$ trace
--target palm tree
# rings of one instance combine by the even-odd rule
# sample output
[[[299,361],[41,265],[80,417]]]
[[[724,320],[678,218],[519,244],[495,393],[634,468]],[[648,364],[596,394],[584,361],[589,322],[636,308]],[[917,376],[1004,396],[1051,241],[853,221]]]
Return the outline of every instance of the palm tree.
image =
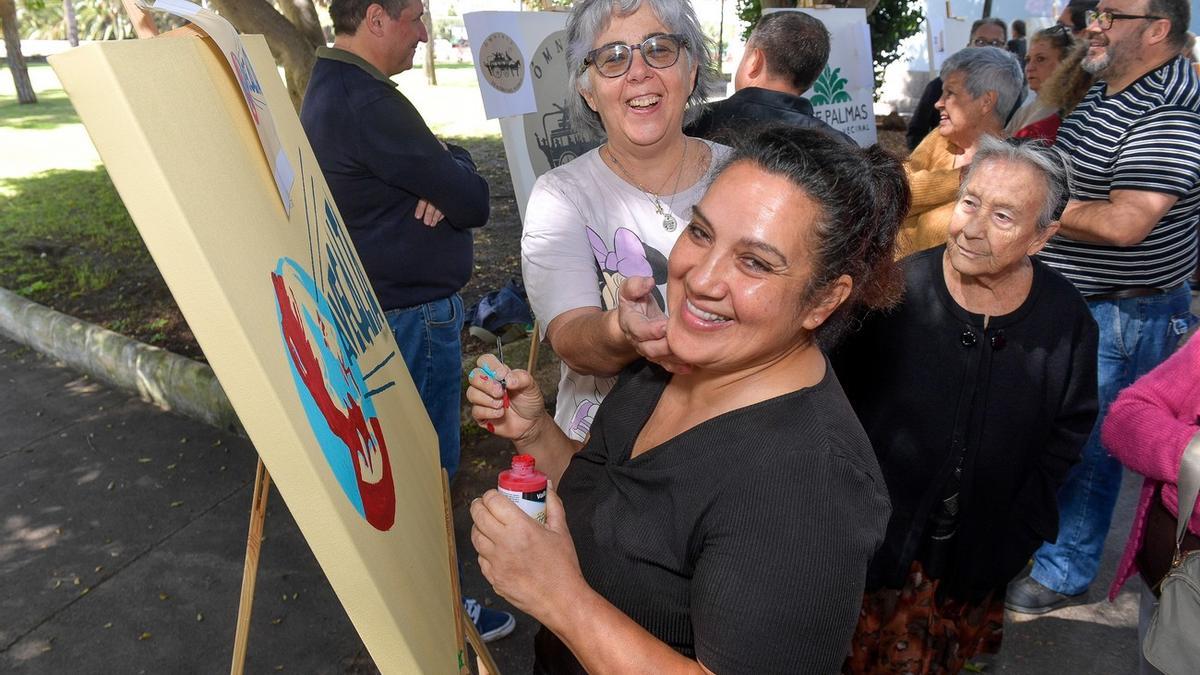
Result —
[[[13,76],[19,104],[31,104],[38,103],[32,85],[21,49],[20,34],[16,13],[16,8],[14,0],[0,0],[0,22],[2,26],[8,64]]]

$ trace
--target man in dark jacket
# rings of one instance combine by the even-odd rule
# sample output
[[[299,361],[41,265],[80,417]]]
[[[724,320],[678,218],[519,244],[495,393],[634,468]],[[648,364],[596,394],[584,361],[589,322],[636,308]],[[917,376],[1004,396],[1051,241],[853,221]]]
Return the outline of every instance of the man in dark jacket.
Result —
[[[328,7],[335,31],[334,47],[320,47],[301,109],[301,122],[438,437],[441,465],[453,476],[459,462],[461,393],[461,331],[464,313],[458,292],[468,281],[473,268],[473,229],[485,225],[489,215],[489,188],[465,149],[440,142],[390,77],[411,68],[417,45],[428,40],[421,0],[333,0]],[[513,616],[484,608],[470,599],[465,607],[486,641],[512,632]]]
[[[735,94],[727,99],[708,104],[700,118],[686,128],[685,133],[719,142],[728,142],[732,134],[758,123],[778,122],[822,130],[853,144],[852,138],[814,117],[812,104],[800,94],[810,88],[826,65],[830,50],[829,32],[819,20],[803,12],[781,11],[762,16],[748,40],[743,58],[734,77]]]

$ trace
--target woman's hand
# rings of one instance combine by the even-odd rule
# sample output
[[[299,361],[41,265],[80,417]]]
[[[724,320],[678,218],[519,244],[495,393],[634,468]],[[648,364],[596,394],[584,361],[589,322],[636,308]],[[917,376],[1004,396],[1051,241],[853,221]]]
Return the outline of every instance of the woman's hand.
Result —
[[[531,375],[526,370],[511,370],[492,354],[484,354],[477,359],[478,368],[473,369],[469,374],[466,398],[472,404],[471,415],[480,426],[501,437],[516,441],[523,440],[532,433],[539,418],[546,415],[543,396]],[[484,372],[485,367],[504,381],[504,385]]]
[[[495,591],[519,609],[548,625],[553,625],[555,613],[567,608],[587,590],[566,521],[564,507],[553,489],[547,491],[545,526],[541,525],[496,490],[490,490],[471,503],[470,511],[474,524],[471,534],[471,540],[478,554],[480,569]]]
[[[618,309],[618,324],[625,337],[640,355],[673,373],[688,373],[692,367],[675,358],[671,352],[667,339],[667,318],[652,295],[656,283],[649,277],[629,277],[620,286]]]

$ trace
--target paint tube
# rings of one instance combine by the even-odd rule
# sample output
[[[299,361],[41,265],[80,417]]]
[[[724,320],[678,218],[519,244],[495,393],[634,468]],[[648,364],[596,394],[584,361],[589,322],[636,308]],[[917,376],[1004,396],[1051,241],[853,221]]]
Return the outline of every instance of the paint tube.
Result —
[[[535,461],[532,456],[523,454],[512,457],[511,469],[499,473],[498,490],[529,515],[540,523],[545,524],[545,507],[547,492],[547,476],[535,468]]]

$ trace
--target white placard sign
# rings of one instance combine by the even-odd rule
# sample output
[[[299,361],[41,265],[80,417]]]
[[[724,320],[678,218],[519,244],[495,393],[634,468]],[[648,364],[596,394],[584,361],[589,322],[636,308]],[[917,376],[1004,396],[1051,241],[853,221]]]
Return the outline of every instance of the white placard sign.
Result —
[[[562,29],[565,23],[565,14],[542,12],[515,12],[487,11],[467,13],[463,17],[470,43],[486,115],[490,119],[526,114],[537,109],[533,80],[543,67],[537,52],[545,35],[553,31]]]
[[[476,56],[476,69],[488,117],[499,116],[502,135],[515,194],[522,219],[532,187],[538,176],[590,150],[601,141],[583,134],[568,112],[567,104],[570,96],[577,95],[568,91],[566,55],[566,12],[478,12],[463,15],[472,47],[500,32],[513,37],[525,56],[526,75],[523,85],[528,88],[531,103],[507,106],[504,110],[521,110],[496,115],[488,104],[490,90],[496,90],[487,79],[493,76],[481,65],[480,56]]]
[[[874,112],[873,54],[865,11],[860,8],[804,8],[763,11],[802,11],[820,20],[830,32],[831,50],[827,65],[812,88],[803,94],[812,103],[816,117],[853,138],[859,145],[865,147],[875,144],[877,140]]]

